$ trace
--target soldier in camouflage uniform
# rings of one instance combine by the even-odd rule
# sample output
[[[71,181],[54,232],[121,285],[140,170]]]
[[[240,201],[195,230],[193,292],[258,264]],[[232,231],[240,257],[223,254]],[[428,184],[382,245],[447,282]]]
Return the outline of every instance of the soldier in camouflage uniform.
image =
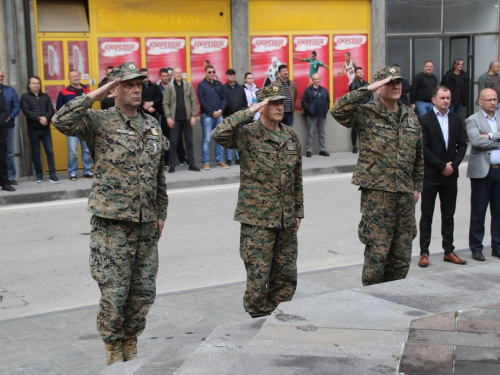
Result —
[[[375,82],[344,95],[331,109],[331,114],[339,123],[348,128],[354,128],[360,136],[360,153],[353,177],[352,182],[361,188],[361,209],[362,217],[358,231],[361,242],[366,245],[362,282],[364,286],[405,278],[410,266],[412,242],[416,235],[415,206],[423,186],[423,159],[422,132],[415,112],[400,101],[402,89],[402,80],[399,67],[386,67],[374,75]],[[359,105],[375,90],[380,96],[370,104]]]
[[[158,241],[161,236],[167,213],[168,198],[166,188],[162,150],[168,150],[168,141],[162,135],[158,122],[139,108],[141,101],[141,82],[144,77],[133,63],[128,62],[114,68],[111,73],[110,82],[85,96],[78,97],[62,107],[54,118],[54,126],[64,134],[81,138],[87,142],[95,164],[95,176],[89,198],[88,208],[91,213],[90,267],[92,276],[97,282],[101,291],[101,297],[97,317],[97,326],[106,348],[107,364],[135,359],[137,355],[137,338],[145,328],[147,314],[154,301],[156,289],[155,282],[158,266]],[[111,92],[115,97],[116,106],[106,110],[90,110],[94,102],[102,100]]]
[[[224,147],[237,149],[240,156],[240,186],[234,219],[241,222],[240,255],[244,262],[247,273],[247,284],[243,299],[245,309],[253,318],[271,314],[280,302],[291,300],[296,289],[297,279],[297,231],[304,216],[303,205],[302,166],[301,146],[297,135],[293,129],[280,123],[284,112],[284,97],[282,86],[271,84],[256,93],[258,103],[227,118],[212,131],[212,138]],[[260,119],[256,121],[252,120],[257,111],[261,114]]]

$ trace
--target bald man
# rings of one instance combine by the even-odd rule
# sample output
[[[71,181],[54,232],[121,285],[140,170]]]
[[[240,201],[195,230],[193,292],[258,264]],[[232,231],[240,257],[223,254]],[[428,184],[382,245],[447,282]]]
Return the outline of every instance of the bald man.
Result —
[[[480,92],[478,102],[481,110],[466,119],[466,127],[469,139],[472,147],[469,160],[467,174],[471,181],[471,211],[469,235],[469,246],[472,252],[473,259],[477,261],[484,261],[483,246],[485,216],[488,205],[490,205],[491,219],[491,239],[492,256],[500,258],[500,120],[499,115],[496,111],[498,104],[498,98],[495,90],[487,88]]]
[[[301,104],[307,116],[307,130],[306,153],[307,158],[312,156],[313,140],[317,127],[318,133],[319,155],[324,156],[329,156],[325,146],[325,131],[326,115],[328,112],[330,105],[330,100],[328,92],[325,88],[321,86],[321,76],[316,73],[311,76],[312,84],[306,88],[302,97]]]

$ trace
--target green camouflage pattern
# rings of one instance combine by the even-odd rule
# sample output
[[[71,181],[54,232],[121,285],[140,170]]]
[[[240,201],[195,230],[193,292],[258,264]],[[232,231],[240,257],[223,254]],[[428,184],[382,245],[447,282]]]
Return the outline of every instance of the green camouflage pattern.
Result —
[[[364,255],[365,259],[362,274],[362,282],[364,286],[401,279],[405,278],[409,270],[412,250],[412,241],[416,237],[417,231],[415,216],[415,202],[413,193],[398,193],[363,188],[361,195],[361,209],[362,217],[358,229],[359,240],[366,245]]]
[[[423,157],[423,145],[422,132],[417,116],[413,110],[399,102],[398,103],[401,108],[401,116],[399,123],[379,99],[360,106],[365,96],[371,92],[365,88],[361,88],[345,95],[336,102],[329,113],[342,125],[348,128],[354,128],[359,135],[360,152],[351,183],[365,188],[396,192],[405,192],[422,191],[424,166]]]
[[[261,89],[256,92],[256,96],[257,102],[261,102],[265,99],[267,98],[269,102],[287,99],[285,95],[284,94],[284,90],[282,85],[275,84],[271,84]]]
[[[387,66],[374,74],[374,81],[378,81],[383,80],[390,76],[392,76],[391,81],[394,80],[399,79],[403,79],[400,68],[396,66]]]
[[[285,229],[270,229],[245,224],[241,224],[240,245],[240,256],[244,262],[247,273],[247,284],[243,299],[244,309],[253,317],[268,315],[282,302],[291,300],[295,292],[297,284],[297,255],[298,249],[296,229],[291,228]]]
[[[98,307],[97,318],[97,328],[104,342],[109,343],[136,338],[142,333],[146,325],[146,316],[155,299],[156,291],[156,285],[155,281],[158,268],[158,227],[156,222],[148,222],[138,223],[127,221],[105,219],[94,215],[91,219],[90,262],[91,275],[97,282],[101,291],[101,299]]]
[[[228,117],[212,131],[212,138],[224,147],[231,148],[237,148],[240,156],[240,186],[234,220],[259,227],[276,228],[291,228],[296,226],[296,218],[304,218],[302,175],[302,165],[301,144],[295,131],[290,127],[280,124],[281,136],[281,143],[269,137],[269,132],[265,129],[260,120],[254,121],[252,113],[248,108]]]
[[[112,81],[116,78],[121,78],[122,82],[133,79],[138,78],[143,79],[147,77],[147,75],[142,74],[137,67],[134,62],[125,62],[118,66],[113,68],[108,75],[108,79]]]
[[[81,96],[69,102],[58,111],[53,120],[54,126],[65,135],[77,137],[86,141],[95,164],[95,175],[89,198],[88,210],[93,214],[105,218],[138,222],[165,220],[167,215],[168,198],[166,188],[162,151],[168,150],[169,144],[167,139],[162,135],[160,126],[156,120],[139,109],[143,122],[141,127],[136,127],[119,108],[113,107],[107,110],[90,110],[93,100],[87,96]]]

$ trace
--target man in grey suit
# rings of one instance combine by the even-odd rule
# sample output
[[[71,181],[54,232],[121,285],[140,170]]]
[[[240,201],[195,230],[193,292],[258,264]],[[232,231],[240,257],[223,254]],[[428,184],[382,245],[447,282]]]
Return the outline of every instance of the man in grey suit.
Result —
[[[490,205],[491,218],[492,256],[500,258],[500,113],[496,112],[498,102],[497,93],[489,88],[481,90],[478,100],[481,110],[465,120],[468,136],[472,146],[468,167],[467,174],[471,181],[471,214],[469,234],[469,246],[472,252],[473,260],[484,261],[483,251],[484,225],[487,206]]]

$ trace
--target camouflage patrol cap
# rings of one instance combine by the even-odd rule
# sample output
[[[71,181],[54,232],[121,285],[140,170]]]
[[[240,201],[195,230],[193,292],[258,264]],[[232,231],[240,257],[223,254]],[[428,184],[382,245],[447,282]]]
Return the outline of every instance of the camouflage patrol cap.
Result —
[[[374,74],[374,80],[376,81],[380,81],[390,76],[392,76],[391,82],[393,80],[399,79],[403,79],[400,68],[396,66],[388,66]]]
[[[136,66],[134,62],[126,62],[112,69],[108,76],[109,79],[112,80],[116,78],[121,78],[121,82],[137,78],[143,79],[147,77],[146,75],[140,73],[139,69]]]
[[[257,102],[261,102],[268,97],[269,101],[269,102],[283,100],[287,99],[285,95],[284,97],[283,85],[271,84],[261,89],[256,92],[256,96]]]

